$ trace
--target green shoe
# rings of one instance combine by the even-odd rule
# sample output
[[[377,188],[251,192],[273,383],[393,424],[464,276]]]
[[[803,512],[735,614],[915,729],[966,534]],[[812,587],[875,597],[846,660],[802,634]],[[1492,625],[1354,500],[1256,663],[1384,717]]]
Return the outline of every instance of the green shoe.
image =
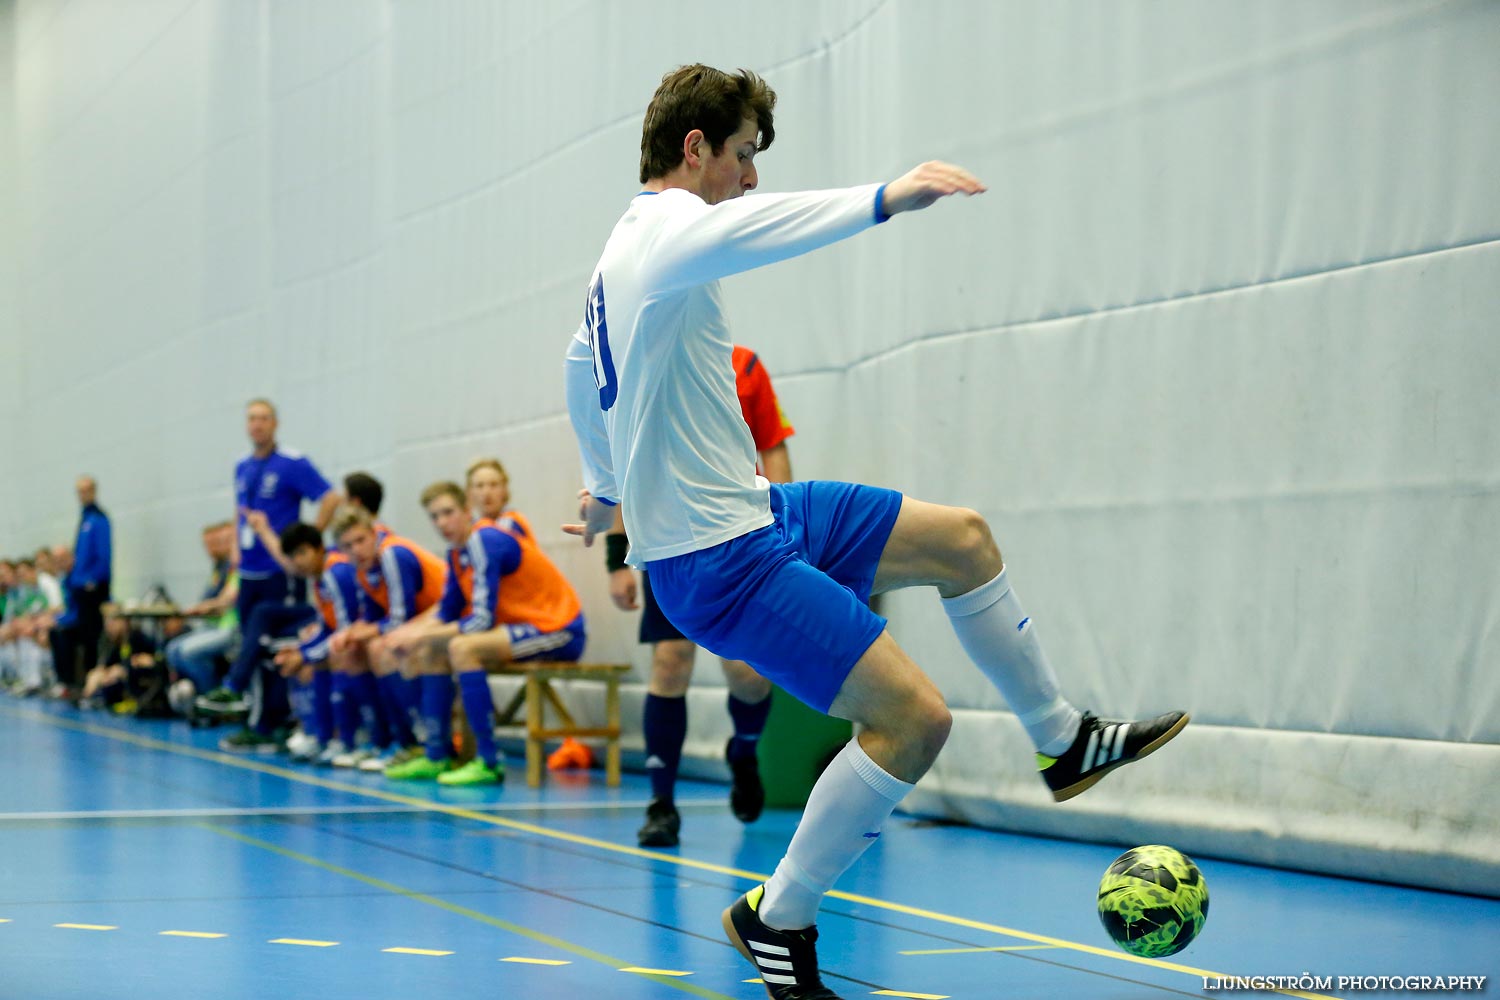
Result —
[[[504,779],[504,763],[497,762],[497,767],[491,768],[480,758],[476,757],[460,767],[438,776],[437,780],[439,784],[451,786],[460,786],[501,783]]]
[[[221,738],[218,745],[220,750],[224,752],[241,754],[274,755],[281,749],[281,740],[275,736],[262,734],[249,727],[235,734]]]
[[[425,748],[419,744],[402,748],[396,752],[392,760],[392,764],[402,764],[414,759],[425,756]]]
[[[246,712],[250,709],[249,700],[243,695],[221,686],[195,699],[195,707],[201,712],[214,716],[231,715]]]
[[[433,761],[424,754],[405,762],[391,766],[384,771],[384,777],[395,780],[431,780],[447,772],[451,766],[451,759],[445,758],[439,761]]]

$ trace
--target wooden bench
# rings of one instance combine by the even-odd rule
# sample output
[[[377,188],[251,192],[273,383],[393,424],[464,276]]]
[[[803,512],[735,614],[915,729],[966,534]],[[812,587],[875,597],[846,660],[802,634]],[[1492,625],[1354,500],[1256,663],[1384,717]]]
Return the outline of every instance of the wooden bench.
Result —
[[[544,767],[544,743],[549,739],[565,737],[603,737],[606,741],[606,782],[609,787],[620,785],[620,733],[619,680],[631,669],[629,664],[600,664],[559,661],[528,661],[517,663],[507,663],[503,669],[491,672],[497,676],[522,676],[525,682],[499,714],[499,726],[521,726],[516,717],[523,704],[527,710],[524,724],[527,764],[527,784],[534,788],[540,786]],[[550,683],[555,680],[592,680],[605,682],[605,723],[604,727],[583,727],[577,723]],[[549,703],[558,719],[557,725],[547,726],[545,707]]]

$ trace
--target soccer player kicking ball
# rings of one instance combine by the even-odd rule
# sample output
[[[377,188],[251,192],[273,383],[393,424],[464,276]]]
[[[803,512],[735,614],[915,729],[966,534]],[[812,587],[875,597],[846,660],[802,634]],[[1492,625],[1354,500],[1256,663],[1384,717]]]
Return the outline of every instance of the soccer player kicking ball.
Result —
[[[1188,716],[1178,711],[1140,722],[1104,722],[1066,702],[1011,583],[989,526],[977,512],[923,502],[890,490],[828,481],[775,485],[754,474],[753,442],[739,412],[730,360],[732,344],[717,279],[816,249],[953,194],[979,195],[985,186],[961,167],[931,161],[884,185],[740,198],[758,184],[755,155],[772,144],[775,94],[758,76],[693,65],[666,74],[645,115],[640,176],[643,185],[608,240],[591,279],[583,323],[568,348],[566,369],[568,406],[583,458],[582,523],[565,527],[588,543],[611,525],[614,505],[621,504],[632,544],[629,563],[647,568],[662,609],[682,633],[720,656],[741,659],[809,705],[861,727],[816,783],[787,853],[768,882],[738,899],[723,915],[724,930],[777,1000],[838,1000],[819,978],[814,922],[822,897],[878,836],[882,822],[932,764],[950,732],[951,716],[935,685],[897,645],[867,603],[870,594],[914,585],[935,587],[965,651],[1011,705],[1036,746],[1043,779],[1059,802],[1087,789],[1109,770],[1150,753],[1182,731]]]

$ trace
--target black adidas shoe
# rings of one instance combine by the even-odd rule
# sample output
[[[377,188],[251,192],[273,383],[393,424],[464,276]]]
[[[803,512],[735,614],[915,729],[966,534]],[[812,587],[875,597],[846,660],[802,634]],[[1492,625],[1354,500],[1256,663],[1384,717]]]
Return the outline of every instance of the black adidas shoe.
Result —
[[[722,923],[729,940],[756,968],[772,1000],[843,1000],[822,983],[819,973],[816,952],[817,931],[815,927],[794,931],[781,931],[766,927],[756,913],[765,889],[762,884],[742,896],[722,914]]]
[[[638,831],[638,844],[643,847],[672,847],[678,845],[681,822],[680,814],[672,803],[653,800],[648,806],[646,814],[646,822]]]
[[[1188,724],[1189,716],[1178,710],[1149,720],[1129,722],[1102,720],[1085,711],[1078,734],[1073,743],[1060,757],[1054,758],[1038,753],[1037,758],[1042,777],[1052,792],[1055,801],[1065,801],[1090,788],[1111,770],[1149,755],[1177,735]]]
[[[761,816],[765,801],[765,791],[758,769],[758,760],[754,752],[736,759],[730,755],[735,740],[733,736],[726,744],[725,758],[731,770],[733,781],[730,794],[730,809],[742,823],[753,823]]]

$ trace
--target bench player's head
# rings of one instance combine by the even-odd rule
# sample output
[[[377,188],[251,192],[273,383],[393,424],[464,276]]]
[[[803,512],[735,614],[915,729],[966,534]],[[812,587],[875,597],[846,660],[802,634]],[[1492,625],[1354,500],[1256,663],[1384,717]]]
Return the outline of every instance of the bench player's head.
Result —
[[[468,500],[462,487],[452,481],[439,481],[429,485],[421,494],[421,502],[436,530],[450,546],[461,546],[468,537],[471,523]]]

